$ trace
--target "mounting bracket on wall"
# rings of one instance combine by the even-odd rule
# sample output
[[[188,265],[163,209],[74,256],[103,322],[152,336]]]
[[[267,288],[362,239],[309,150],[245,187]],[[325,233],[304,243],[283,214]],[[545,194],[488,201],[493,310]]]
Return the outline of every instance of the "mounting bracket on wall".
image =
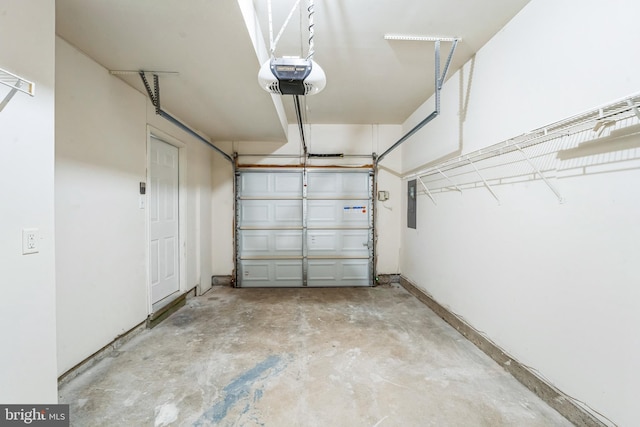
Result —
[[[21,77],[0,68],[0,84],[7,86],[11,89],[0,103],[0,111],[2,111],[13,97],[18,91],[25,93],[33,97],[35,93],[35,84]]]

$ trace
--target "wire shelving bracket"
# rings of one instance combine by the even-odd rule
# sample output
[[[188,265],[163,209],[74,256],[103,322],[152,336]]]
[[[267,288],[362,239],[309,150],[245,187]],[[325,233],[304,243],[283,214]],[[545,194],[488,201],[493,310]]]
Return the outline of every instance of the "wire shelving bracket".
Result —
[[[2,111],[18,91],[25,93],[33,97],[35,93],[35,84],[32,82],[0,68],[0,84],[9,87],[10,91],[6,94],[4,98],[0,103],[0,111]]]

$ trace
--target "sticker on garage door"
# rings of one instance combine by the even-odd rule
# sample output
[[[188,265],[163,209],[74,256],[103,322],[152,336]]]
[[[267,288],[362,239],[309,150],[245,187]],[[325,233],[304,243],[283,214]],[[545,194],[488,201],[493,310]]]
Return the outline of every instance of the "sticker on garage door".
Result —
[[[367,207],[365,206],[344,206],[343,209],[344,214],[351,215],[366,214],[367,212]]]

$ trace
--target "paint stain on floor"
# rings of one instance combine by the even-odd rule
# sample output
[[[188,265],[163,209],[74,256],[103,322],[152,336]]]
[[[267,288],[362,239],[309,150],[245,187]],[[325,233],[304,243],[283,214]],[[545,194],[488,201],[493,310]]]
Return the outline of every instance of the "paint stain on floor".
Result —
[[[225,419],[231,410],[240,405],[245,404],[240,414],[245,414],[249,412],[251,405],[261,399],[264,394],[264,386],[266,380],[277,375],[286,368],[285,360],[280,356],[272,355],[266,359],[250,369],[235,378],[223,389],[224,397],[207,410],[197,421],[193,423],[193,427],[199,427],[212,424],[214,425],[218,424]]]

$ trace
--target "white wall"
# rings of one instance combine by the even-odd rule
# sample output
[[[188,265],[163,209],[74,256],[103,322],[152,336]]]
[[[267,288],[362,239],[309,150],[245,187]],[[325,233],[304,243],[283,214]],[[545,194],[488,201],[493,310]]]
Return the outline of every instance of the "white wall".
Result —
[[[139,182],[146,181],[148,128],[181,143],[180,156],[186,156],[180,176],[187,180],[182,184],[184,231],[184,247],[181,292],[201,284],[201,291],[210,286],[211,262],[211,202],[211,151],[201,143],[154,114],[147,97],[110,74],[107,70],[58,37],[56,44],[56,152],[56,264],[58,323],[58,374],[62,374],[122,334],[145,320],[150,311],[147,278],[147,259],[146,210],[139,208]]]
[[[306,125],[305,132],[309,152],[317,154],[340,153],[347,155],[363,155],[380,154],[401,137],[401,125]],[[378,238],[376,274],[390,274],[399,272],[399,256],[400,238],[397,227],[400,220],[401,210],[401,182],[399,177],[401,156],[399,149],[386,157],[381,165],[377,179],[378,189],[389,191],[390,199],[384,203],[376,201],[376,226]],[[290,154],[297,155],[302,152],[297,124],[289,126],[289,141],[285,144],[262,142],[239,142],[234,144],[234,151],[243,154],[273,154],[277,155]],[[373,163],[371,157],[357,158],[346,157],[342,159],[309,159],[308,165],[348,165],[355,166]],[[288,159],[248,157],[240,156],[240,164],[300,164],[298,159]],[[222,257],[229,260],[229,254],[225,253]]]
[[[234,198],[233,165],[220,155],[215,154],[213,158],[213,162],[211,178],[212,191],[211,196],[213,225],[211,238],[212,244],[212,274],[224,276],[232,275],[234,268]],[[232,152],[232,143],[215,143],[219,147],[228,153]]]
[[[615,158],[630,160],[602,174],[588,167],[568,173],[569,168],[588,165],[599,160],[593,157],[558,162],[558,179],[554,181],[568,201],[562,205],[540,179],[495,187],[502,202],[499,206],[485,188],[435,194],[437,207],[424,195],[418,196],[418,230],[409,230],[402,215],[402,273],[477,328],[521,362],[534,368],[561,390],[583,401],[620,425],[638,425],[640,420],[631,397],[639,395],[640,364],[640,339],[634,327],[640,323],[640,275],[636,265],[640,255],[640,195],[634,183],[640,182],[638,165],[640,138],[636,136],[634,146]],[[636,53],[640,30],[635,20],[640,14],[640,5],[631,1],[534,0],[493,38],[461,72],[453,75],[443,88],[442,115],[416,135],[403,147],[403,171],[409,172],[448,155],[467,153],[636,92],[640,90],[639,59]],[[424,104],[405,124],[406,130],[433,109],[432,100]]]
[[[3,2],[0,6],[0,67],[34,82],[36,87],[35,98],[18,92],[0,114],[0,145],[3,149],[0,165],[0,266],[2,295],[0,299],[0,335],[2,339],[0,354],[0,402],[6,404],[57,403],[56,359],[54,241],[54,62],[55,10],[53,2],[43,2],[36,0],[26,0],[17,2]],[[40,233],[39,253],[22,256],[22,228],[38,228]],[[0,85],[0,101],[8,92],[8,88]]]

